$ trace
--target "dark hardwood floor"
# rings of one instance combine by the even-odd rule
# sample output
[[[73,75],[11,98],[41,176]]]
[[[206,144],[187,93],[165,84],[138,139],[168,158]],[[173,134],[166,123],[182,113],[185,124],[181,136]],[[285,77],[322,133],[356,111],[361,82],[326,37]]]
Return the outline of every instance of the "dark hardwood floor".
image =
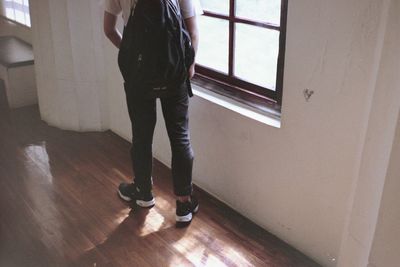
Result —
[[[132,208],[117,197],[116,189],[120,181],[129,181],[132,174],[129,155],[130,144],[110,131],[102,133],[79,133],[64,131],[48,126],[40,120],[37,106],[33,106],[15,110],[8,110],[3,89],[0,85],[0,267],[27,266],[212,266],[290,266],[297,267],[318,265],[300,253],[266,232],[199,189],[194,190],[200,201],[200,211],[188,228],[176,228],[174,218],[175,204],[169,170],[159,162],[155,161],[154,174],[156,206],[149,210]]]

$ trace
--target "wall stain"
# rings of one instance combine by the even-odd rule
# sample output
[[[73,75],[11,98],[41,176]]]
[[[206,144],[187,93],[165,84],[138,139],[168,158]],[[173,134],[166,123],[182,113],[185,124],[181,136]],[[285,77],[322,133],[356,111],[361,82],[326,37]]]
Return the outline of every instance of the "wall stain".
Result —
[[[314,93],[314,91],[307,89],[306,88],[303,92],[305,99],[307,102],[309,101],[311,97]]]

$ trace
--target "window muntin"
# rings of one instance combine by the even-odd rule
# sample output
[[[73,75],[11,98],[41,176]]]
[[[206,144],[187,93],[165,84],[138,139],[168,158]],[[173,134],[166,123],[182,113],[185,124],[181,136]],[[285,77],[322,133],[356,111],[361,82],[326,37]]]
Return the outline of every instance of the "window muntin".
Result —
[[[199,53],[197,59],[197,72],[203,77],[222,82],[226,85],[231,85],[232,91],[237,90],[281,104],[282,93],[286,22],[287,0],[201,0],[205,14],[199,19],[200,23],[201,39]],[[224,28],[221,27],[222,21],[226,22]],[[229,1],[229,9],[227,6]]]
[[[27,26],[31,27],[30,15],[29,10],[29,0],[2,0],[4,5],[6,14],[5,14],[8,19],[12,20]]]

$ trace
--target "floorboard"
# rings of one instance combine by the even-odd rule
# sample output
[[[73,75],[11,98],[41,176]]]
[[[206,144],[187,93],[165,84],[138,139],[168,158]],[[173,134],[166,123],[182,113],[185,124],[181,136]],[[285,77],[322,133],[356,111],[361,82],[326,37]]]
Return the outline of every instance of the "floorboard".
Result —
[[[169,169],[155,160],[154,169],[155,192],[157,203],[151,210],[133,207],[117,198],[116,189],[120,181],[129,181],[132,176],[129,154],[130,144],[110,131],[99,133],[79,133],[59,130],[41,122],[37,106],[11,110],[7,107],[3,87],[0,87],[0,266],[214,266],[248,266],[295,267],[318,266],[316,263],[199,189],[194,190],[200,201],[200,210],[189,228],[179,228],[175,226],[174,218],[175,206]]]

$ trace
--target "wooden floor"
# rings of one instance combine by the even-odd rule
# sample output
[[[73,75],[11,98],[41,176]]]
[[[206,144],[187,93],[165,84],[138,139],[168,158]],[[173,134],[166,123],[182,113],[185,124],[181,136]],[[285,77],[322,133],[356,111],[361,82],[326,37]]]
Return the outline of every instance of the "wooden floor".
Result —
[[[27,266],[212,266],[289,266],[297,267],[318,265],[209,196],[200,190],[195,190],[200,202],[200,211],[188,228],[176,228],[174,220],[175,205],[169,169],[155,161],[154,173],[156,205],[153,209],[145,210],[129,206],[117,197],[116,189],[120,181],[129,181],[132,174],[129,156],[130,144],[111,132],[82,134],[55,129],[40,121],[37,106],[10,111],[6,105],[3,90],[0,86],[0,263],[0,267]]]

